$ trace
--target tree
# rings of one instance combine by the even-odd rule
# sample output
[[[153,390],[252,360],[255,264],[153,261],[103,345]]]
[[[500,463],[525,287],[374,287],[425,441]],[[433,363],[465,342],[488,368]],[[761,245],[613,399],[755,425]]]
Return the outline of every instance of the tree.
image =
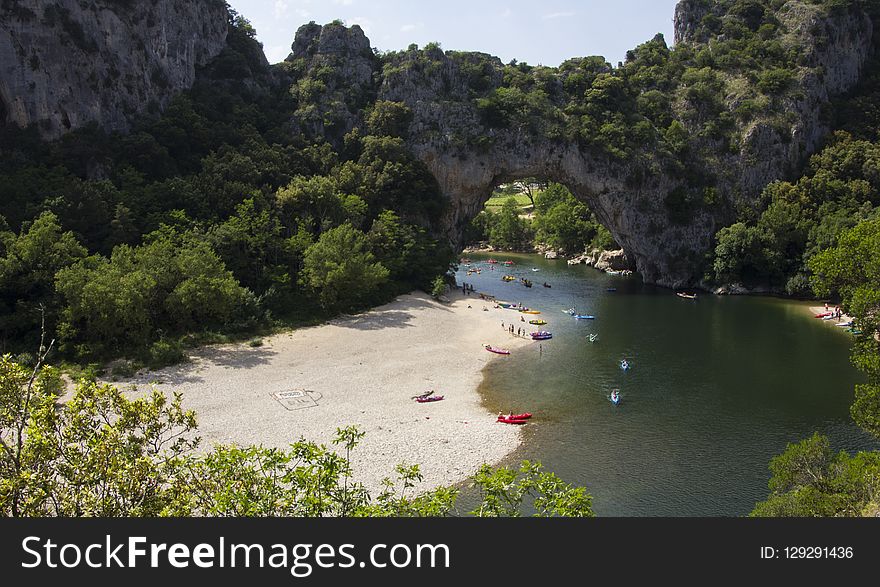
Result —
[[[292,256],[282,237],[283,227],[274,210],[265,205],[258,204],[256,200],[252,198],[241,203],[236,209],[236,213],[214,229],[211,234],[216,249],[226,265],[242,285],[258,293],[263,293],[273,285],[286,286],[291,284]]]
[[[716,234],[717,244],[715,251],[714,270],[716,279],[722,283],[750,283],[762,277],[764,273],[761,264],[762,244],[756,230],[748,227],[743,223],[736,223],[721,230]]]
[[[58,371],[42,366],[51,346],[42,340],[36,365],[30,370],[4,356],[0,360],[0,516],[159,516],[179,490],[174,481],[182,455],[195,446],[196,441],[186,435],[195,428],[194,415],[181,409],[179,395],[170,401],[163,395],[156,392],[138,400],[128,400],[117,388],[81,380],[71,400],[59,408],[56,404],[62,385]]]
[[[54,323],[60,308],[61,300],[55,289],[55,276],[58,271],[72,265],[87,256],[87,251],[78,241],[72,232],[63,232],[56,215],[47,212],[40,215],[31,225],[24,228],[18,236],[8,231],[0,234],[2,245],[0,252],[0,327],[6,339],[20,340],[37,333],[40,322],[41,308],[48,314],[50,324]]]
[[[856,339],[851,360],[867,377],[867,383],[857,385],[851,413],[856,423],[873,436],[880,438],[880,343],[877,336],[880,331],[880,219],[863,222],[842,234],[837,245],[814,256],[809,262],[816,294],[820,296],[839,295],[842,307],[855,318],[856,325],[862,332]],[[878,507],[877,495],[880,490],[880,451],[863,452],[850,456],[843,452],[833,455],[827,438],[816,434],[812,438],[788,447],[784,453],[771,461],[770,498],[757,505],[753,515],[788,516],[803,516],[860,515],[866,511],[876,511]]]
[[[863,332],[856,339],[852,357],[853,363],[868,377],[868,383],[857,385],[855,399],[851,411],[856,423],[876,437],[880,438],[880,343],[877,336],[880,331],[880,219],[863,222],[841,235],[837,246],[816,255],[809,264],[814,274],[814,288],[818,296],[826,296],[833,293],[840,295],[842,307],[855,318],[855,325]]]
[[[480,504],[470,513],[479,517],[512,517],[519,516],[524,500],[530,499],[535,510],[535,516],[544,517],[560,516],[575,517],[592,517],[592,499],[583,488],[575,487],[565,483],[553,473],[544,472],[540,463],[523,461],[519,469],[503,467],[494,470],[486,464],[480,469],[472,480],[481,497]]]
[[[536,241],[567,252],[583,252],[590,244],[607,245],[608,241],[604,237],[607,232],[602,233],[602,239],[598,238],[601,225],[596,222],[589,208],[574,198],[568,189],[559,184],[552,183],[546,190],[540,193],[536,199],[536,211],[534,223]]]
[[[366,120],[369,129],[373,135],[402,137],[406,135],[409,126],[413,118],[413,113],[403,102],[377,101],[374,105]]]
[[[115,248],[109,260],[96,254],[59,271],[56,276],[56,286],[64,301],[61,328],[61,340],[68,350],[80,349],[79,355],[101,355],[111,350],[144,348],[164,333],[182,333],[189,329],[225,324],[235,318],[246,314],[252,301],[250,292],[240,286],[208,243],[194,233],[168,230],[155,233],[146,244],[138,247],[123,245]]]
[[[348,224],[344,224],[322,234],[318,241],[306,250],[301,280],[303,284],[314,291],[325,309],[333,311],[349,311],[360,309],[374,300],[374,296],[381,285],[385,283],[389,276],[389,270],[376,260],[368,245],[365,234]]]
[[[536,196],[548,187],[548,182],[534,177],[529,177],[514,181],[513,186],[519,191],[517,192],[527,195],[532,207],[535,207],[535,200]]]
[[[439,299],[447,290],[447,284],[444,276],[437,276],[434,280],[432,284],[432,289],[431,294],[435,299]]]
[[[771,493],[768,499],[757,504],[751,515],[757,517],[812,517],[857,516],[862,514],[870,505],[880,487],[880,452],[864,452],[851,456],[842,451],[836,454],[831,450],[828,438],[815,433],[811,438],[789,445],[782,454],[772,459],[770,463],[771,477],[769,484]]]
[[[489,232],[490,243],[495,247],[507,250],[515,250],[523,248],[529,242],[528,228],[526,221],[519,217],[519,208],[514,198],[509,198],[503,205],[501,210],[496,216],[491,225]]]

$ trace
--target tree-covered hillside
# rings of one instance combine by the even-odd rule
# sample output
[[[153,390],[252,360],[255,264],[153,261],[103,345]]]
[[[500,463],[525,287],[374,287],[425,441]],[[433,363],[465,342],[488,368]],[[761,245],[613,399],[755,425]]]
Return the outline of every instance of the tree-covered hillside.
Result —
[[[267,64],[248,21],[231,11],[227,49],[199,75],[195,88],[175,98],[165,113],[142,117],[129,134],[108,134],[92,126],[51,143],[41,141],[35,128],[3,127],[0,140],[0,351],[21,352],[32,348],[43,313],[63,355],[80,362],[126,354],[160,364],[179,358],[181,342],[211,339],[187,336],[204,332],[245,333],[292,320],[306,320],[364,308],[416,287],[426,288],[448,269],[452,252],[430,232],[444,206],[432,177],[405,149],[394,128],[395,107],[372,106],[362,127],[345,135],[344,144],[334,145],[298,131],[294,114],[305,106],[288,74]]]

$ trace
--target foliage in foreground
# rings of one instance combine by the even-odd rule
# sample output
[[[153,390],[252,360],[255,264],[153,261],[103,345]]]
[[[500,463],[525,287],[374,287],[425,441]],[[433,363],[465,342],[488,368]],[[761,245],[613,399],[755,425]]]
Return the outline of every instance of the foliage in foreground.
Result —
[[[198,445],[195,413],[183,409],[181,394],[170,398],[156,391],[131,400],[115,387],[81,379],[70,401],[57,405],[63,387],[57,370],[40,365],[49,349],[42,347],[35,369],[29,369],[6,356],[0,358],[0,516],[87,516],[116,517],[201,516],[322,516],[397,517],[443,516],[456,514],[457,489],[446,487],[417,493],[422,476],[418,465],[400,465],[379,494],[373,497],[362,484],[353,479],[350,456],[364,434],[353,427],[337,430],[334,449],[301,439],[285,449],[258,447],[216,446],[203,455],[193,452]],[[530,507],[537,516],[592,516],[591,497],[581,488],[571,486],[552,474],[541,470],[540,464],[524,462],[520,469],[482,467],[471,481],[482,499],[472,516],[517,516]]]

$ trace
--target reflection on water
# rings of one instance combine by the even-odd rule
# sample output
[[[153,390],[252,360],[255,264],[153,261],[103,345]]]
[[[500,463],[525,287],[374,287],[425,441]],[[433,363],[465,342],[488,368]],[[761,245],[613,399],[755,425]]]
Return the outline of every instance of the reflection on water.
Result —
[[[480,291],[541,310],[554,339],[517,352],[508,360],[491,363],[481,390],[489,411],[530,411],[537,415],[524,431],[526,442],[512,459],[536,459],[568,481],[589,487],[598,515],[637,516],[734,516],[747,514],[767,493],[768,461],[791,443],[818,431],[829,436],[835,448],[853,451],[877,446],[851,422],[848,410],[859,374],[849,365],[849,335],[810,317],[804,304],[770,298],[701,296],[695,301],[680,299],[669,290],[643,285],[638,278],[609,276],[584,266],[568,267],[564,261],[547,261],[537,256],[502,256],[517,261],[515,267],[490,270],[484,254],[470,256],[483,273],[467,276],[461,266],[457,281],[467,281]],[[504,273],[532,279],[536,286],[528,289],[517,282],[502,283]],[[576,320],[564,313],[567,308],[596,316],[596,320]],[[621,403],[615,407],[607,398],[613,388],[620,389]],[[632,367],[624,372],[618,363],[625,357]],[[507,309],[504,314],[518,320],[518,314]],[[546,280],[553,288],[539,287]]]

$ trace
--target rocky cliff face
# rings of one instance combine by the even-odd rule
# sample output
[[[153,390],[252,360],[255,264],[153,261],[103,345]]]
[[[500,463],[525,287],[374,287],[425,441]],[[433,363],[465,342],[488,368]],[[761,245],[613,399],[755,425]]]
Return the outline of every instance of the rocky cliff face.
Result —
[[[874,35],[872,21],[863,11],[845,10],[827,17],[818,6],[800,1],[791,1],[785,3],[776,13],[784,34],[780,40],[788,47],[796,48],[799,54],[799,73],[794,81],[799,91],[789,93],[775,109],[775,118],[760,114],[745,122],[741,129],[742,139],[738,152],[722,154],[719,168],[727,170],[722,175],[726,187],[742,205],[748,205],[765,186],[775,180],[793,178],[802,167],[807,157],[819,149],[830,129],[823,111],[833,97],[846,93],[857,84],[864,66],[871,54]],[[677,43],[696,43],[693,34],[695,25],[710,12],[705,3],[694,0],[685,0],[677,5],[675,22]],[[741,102],[732,95],[726,104],[732,113]]]
[[[218,55],[224,47],[227,33],[227,10],[222,0],[153,0],[141,2],[133,0],[3,0],[0,10],[0,114],[5,122],[21,126],[36,125],[44,137],[53,138],[94,121],[107,130],[126,130],[135,115],[149,109],[160,110],[178,92],[191,86],[195,80],[196,69]]]
[[[343,136],[362,120],[363,109],[367,107],[375,100],[379,66],[368,39],[357,24],[349,28],[337,23],[322,26],[312,23],[299,27],[285,64],[304,77],[295,87],[294,93],[305,106],[298,109],[295,116],[301,128],[309,135],[327,138],[337,144],[341,142]]]

